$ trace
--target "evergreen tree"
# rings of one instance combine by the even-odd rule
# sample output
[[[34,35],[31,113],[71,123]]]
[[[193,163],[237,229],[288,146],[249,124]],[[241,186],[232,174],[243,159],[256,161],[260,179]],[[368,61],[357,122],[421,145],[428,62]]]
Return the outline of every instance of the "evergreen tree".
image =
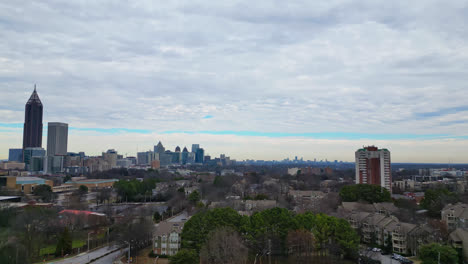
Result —
[[[68,230],[68,228],[65,228],[60,237],[58,241],[56,249],[55,256],[62,256],[68,254],[70,254],[72,251],[72,238]]]

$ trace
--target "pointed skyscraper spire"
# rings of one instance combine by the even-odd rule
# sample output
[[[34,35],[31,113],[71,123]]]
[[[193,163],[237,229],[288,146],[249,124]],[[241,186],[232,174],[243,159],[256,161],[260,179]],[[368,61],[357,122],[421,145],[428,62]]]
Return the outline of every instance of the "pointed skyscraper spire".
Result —
[[[23,149],[31,147],[42,147],[42,132],[43,126],[42,122],[43,116],[43,106],[40,100],[36,90],[36,83],[34,86],[34,90],[26,104],[25,109],[25,119],[23,135]]]

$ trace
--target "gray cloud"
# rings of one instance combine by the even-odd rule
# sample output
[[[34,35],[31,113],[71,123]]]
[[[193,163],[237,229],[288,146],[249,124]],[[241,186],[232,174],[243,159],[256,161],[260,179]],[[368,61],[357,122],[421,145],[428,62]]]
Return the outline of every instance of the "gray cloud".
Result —
[[[56,1],[19,3],[0,3],[0,91],[4,100],[0,100],[0,113],[4,123],[21,123],[24,117],[24,106],[34,83],[38,84],[39,94],[45,104],[45,120],[70,122],[75,127],[126,127],[157,130],[242,130],[272,132],[311,132],[334,131],[386,133],[454,134],[461,135],[465,131],[466,77],[468,70],[468,30],[468,1],[358,1],[282,1],[215,1],[126,2],[104,1]],[[429,113],[443,113],[449,108],[449,115]],[[209,114],[215,118],[202,119]]]

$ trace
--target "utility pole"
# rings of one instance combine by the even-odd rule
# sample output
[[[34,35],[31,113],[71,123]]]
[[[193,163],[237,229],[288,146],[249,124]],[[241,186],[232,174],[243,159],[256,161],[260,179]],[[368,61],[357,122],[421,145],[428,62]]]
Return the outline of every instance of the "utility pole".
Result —
[[[268,242],[269,250],[268,254],[269,264],[271,264],[271,239],[269,239]]]
[[[440,264],[440,250],[438,253],[438,264]]]
[[[90,249],[90,232],[88,232],[88,236],[87,251],[91,250]]]

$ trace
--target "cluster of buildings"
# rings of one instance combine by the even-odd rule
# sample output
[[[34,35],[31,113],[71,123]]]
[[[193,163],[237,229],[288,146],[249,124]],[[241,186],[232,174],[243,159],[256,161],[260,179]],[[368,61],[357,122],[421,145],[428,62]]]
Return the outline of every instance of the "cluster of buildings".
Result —
[[[465,262],[468,261],[468,204],[457,203],[459,204],[450,204],[444,207],[444,208],[441,212],[441,217],[443,222],[446,226],[447,230],[450,232],[449,237],[449,242],[454,248],[462,250]]]
[[[394,206],[393,203],[383,203],[365,204],[357,202],[343,202],[338,211],[339,216],[345,218],[350,224],[360,235],[364,243],[377,245],[385,247],[391,245],[393,252],[405,255],[418,255],[420,245],[438,241],[434,234],[434,230],[427,225],[419,225],[411,223],[402,222],[394,215],[399,209]]]
[[[59,122],[48,122],[47,149],[42,148],[43,118],[43,106],[35,87],[33,92],[25,106],[25,119],[23,131],[23,144],[22,148],[10,149],[8,162],[4,162],[0,165],[0,169],[7,170],[24,170],[34,172],[40,172],[38,171],[53,173],[62,171],[63,167],[64,159],[67,154],[68,136],[68,124]]]
[[[212,159],[210,155],[205,155],[205,150],[201,148],[199,144],[193,144],[190,153],[185,146],[181,152],[181,147],[177,146],[174,151],[167,150],[160,141],[154,147],[153,151],[139,152],[137,154],[137,159],[131,158],[133,163],[134,160],[138,166],[150,166],[153,168],[158,168],[161,166],[177,165],[196,164],[212,164],[222,166],[229,166],[234,164],[236,160],[231,160],[230,157],[227,157],[222,153],[219,158]]]
[[[23,133],[23,147],[10,149],[8,161],[0,162],[0,170],[9,171],[26,171],[36,174],[57,174],[64,173],[74,175],[79,175],[99,171],[104,171],[116,168],[140,168],[145,169],[150,168],[157,169],[163,166],[193,164],[213,164],[223,166],[228,166],[236,162],[223,154],[218,158],[212,159],[209,155],[205,155],[205,150],[198,144],[193,144],[190,152],[185,148],[181,151],[180,147],[176,147],[175,151],[166,150],[160,141],[155,147],[153,151],[138,152],[136,157],[124,157],[120,155],[113,149],[103,152],[101,156],[91,157],[86,156],[84,152],[74,153],[68,151],[68,124],[59,122],[49,122],[47,133],[47,149],[42,148],[43,120],[43,106],[35,87],[33,92],[26,104],[25,109],[25,119]]]

